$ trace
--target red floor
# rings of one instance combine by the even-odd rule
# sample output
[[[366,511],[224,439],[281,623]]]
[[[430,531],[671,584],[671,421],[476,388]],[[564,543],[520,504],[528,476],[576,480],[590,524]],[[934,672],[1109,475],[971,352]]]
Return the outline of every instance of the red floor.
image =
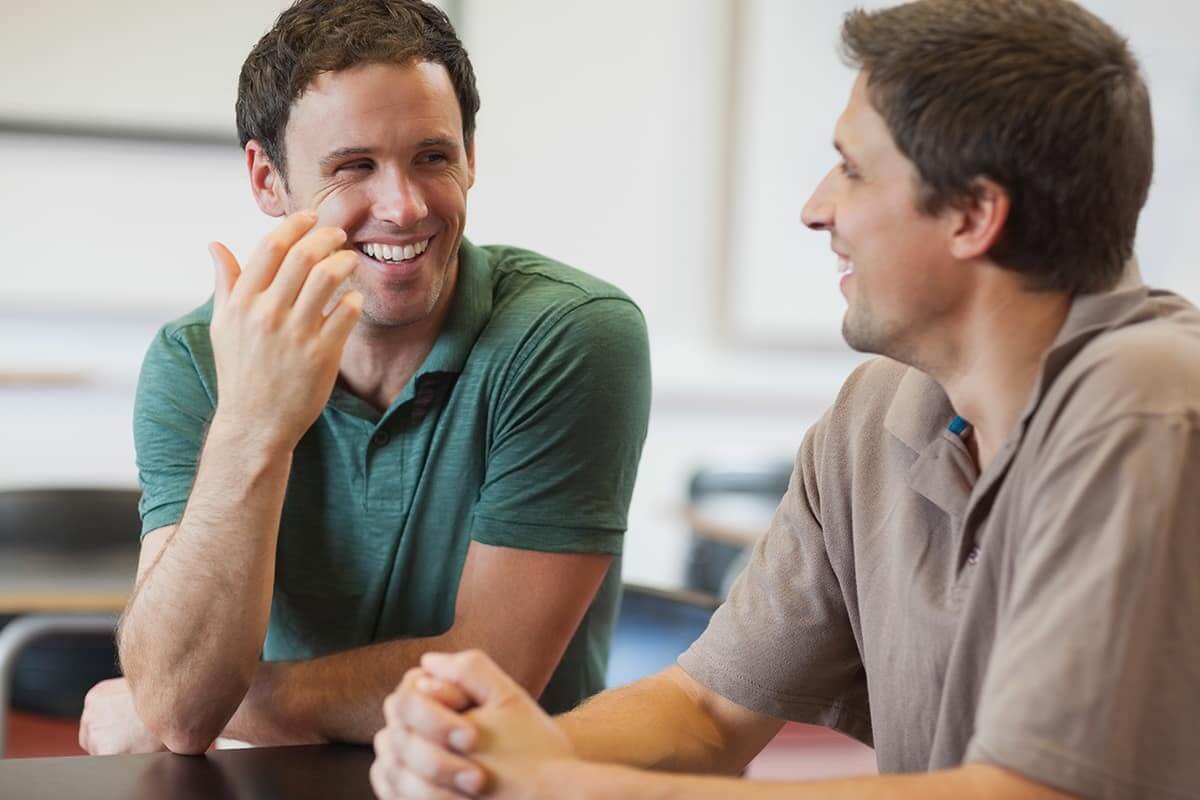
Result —
[[[749,766],[746,773],[748,778],[767,780],[808,780],[863,775],[877,774],[874,750],[841,734],[821,727],[789,723]]]
[[[6,757],[12,758],[50,756],[83,755],[84,751],[78,745],[79,720],[66,719],[36,715],[11,710],[8,716],[9,722]]]

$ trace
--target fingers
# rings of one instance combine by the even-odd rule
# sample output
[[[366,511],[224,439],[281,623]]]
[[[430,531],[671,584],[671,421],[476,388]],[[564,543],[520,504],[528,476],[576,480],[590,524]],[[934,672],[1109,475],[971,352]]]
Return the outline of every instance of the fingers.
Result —
[[[208,249],[214,265],[215,274],[214,285],[214,300],[215,308],[221,308],[227,300],[232,289],[240,275],[240,268],[235,257],[223,244],[216,242],[211,242]]]
[[[348,272],[345,268],[345,263],[357,263],[357,253],[351,250],[341,251],[347,235],[340,227],[322,227],[311,230],[291,246],[264,293],[269,303],[278,308],[288,308],[297,303],[297,296],[322,269],[333,269],[328,264],[335,255],[341,257],[337,265],[343,279]],[[318,309],[323,310],[323,302]],[[320,276],[327,279],[330,275]],[[331,294],[326,294],[326,301]]]
[[[234,293],[254,294],[263,291],[271,283],[285,258],[294,245],[316,224],[316,215],[311,212],[299,212],[289,216],[279,226],[260,242],[249,259],[235,288]]]
[[[416,679],[415,688],[427,696],[431,697],[447,707],[460,712],[467,710],[474,704],[469,696],[460,688],[454,685],[443,682],[431,677],[423,676]]]
[[[467,753],[479,737],[473,725],[435,699],[415,689],[415,683],[422,675],[421,670],[410,670],[396,692],[388,696],[384,703],[384,715],[389,728],[402,728],[450,749]]]
[[[471,650],[455,654],[427,653],[422,657],[421,666],[431,677],[459,686],[475,704],[481,705],[513,692],[524,692],[521,688],[482,651]]]
[[[431,784],[399,765],[377,758],[370,769],[369,774],[371,784],[376,796],[382,800],[462,800],[463,795]]]
[[[361,317],[363,302],[362,294],[356,291],[351,291],[342,297],[335,307],[325,319],[321,329],[321,336],[328,345],[341,349],[344,345],[355,325]]]
[[[409,773],[425,785],[449,792],[473,795],[480,793],[486,785],[486,775],[479,766],[402,727],[389,725],[376,735],[374,742],[377,760],[383,763],[381,770],[397,774],[401,772]]]
[[[292,304],[292,314],[298,320],[309,321],[314,328],[321,326],[326,306],[337,290],[355,269],[358,261],[357,253],[350,250],[340,250],[314,264],[305,267],[306,271],[298,295],[294,293],[288,303]],[[282,269],[279,276],[282,280],[284,273]],[[275,285],[270,292],[274,293]]]

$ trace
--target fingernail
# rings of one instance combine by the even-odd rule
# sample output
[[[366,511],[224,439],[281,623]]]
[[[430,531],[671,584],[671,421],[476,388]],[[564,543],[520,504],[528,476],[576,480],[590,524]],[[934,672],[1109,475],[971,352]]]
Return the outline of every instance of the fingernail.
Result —
[[[419,678],[416,683],[416,688],[420,691],[426,693],[433,693],[436,688],[435,684],[429,678]]]
[[[482,787],[482,780],[478,773],[470,771],[462,771],[456,774],[454,781],[458,788],[466,792],[473,793],[478,792]]]
[[[461,752],[468,750],[471,744],[471,735],[466,729],[455,729],[449,735],[449,740],[452,746],[457,750]]]

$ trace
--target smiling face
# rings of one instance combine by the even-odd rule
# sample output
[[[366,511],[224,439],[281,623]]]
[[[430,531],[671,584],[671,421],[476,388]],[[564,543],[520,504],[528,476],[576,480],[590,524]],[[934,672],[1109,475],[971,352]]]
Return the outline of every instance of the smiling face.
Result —
[[[870,103],[865,73],[860,73],[846,108],[835,127],[835,145],[843,159],[818,185],[803,211],[804,224],[815,230],[829,231],[841,274],[841,289],[848,302],[843,324],[843,338],[856,350],[886,355],[909,364],[921,364],[924,352],[962,312],[971,271],[952,254],[950,246],[956,223],[952,212],[929,215],[920,210],[918,200],[919,177],[915,167],[897,148],[884,120]]]
[[[347,246],[358,250],[360,263],[344,287],[363,293],[363,323],[383,327],[407,326],[426,321],[448,305],[457,274],[458,249],[464,231],[467,193],[474,180],[473,149],[465,146],[460,108],[449,75],[441,64],[418,62],[405,65],[369,64],[319,76],[292,107],[284,138],[287,167],[286,183],[268,162],[256,173],[254,163],[256,143],[250,143],[252,181],[261,206],[270,213],[280,214],[315,208],[321,225],[341,226],[348,234]]]

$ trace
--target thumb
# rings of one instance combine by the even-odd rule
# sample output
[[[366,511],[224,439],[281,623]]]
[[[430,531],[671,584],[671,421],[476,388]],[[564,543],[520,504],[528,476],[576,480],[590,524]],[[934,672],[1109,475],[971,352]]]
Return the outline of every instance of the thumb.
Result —
[[[220,307],[225,303],[240,275],[241,270],[235,257],[224,245],[218,242],[211,242],[208,248],[215,270],[214,292],[215,306]]]
[[[457,685],[478,705],[485,705],[513,692],[522,691],[513,680],[485,654],[474,650],[454,654],[426,653],[421,660],[421,667],[433,677],[445,682]]]

